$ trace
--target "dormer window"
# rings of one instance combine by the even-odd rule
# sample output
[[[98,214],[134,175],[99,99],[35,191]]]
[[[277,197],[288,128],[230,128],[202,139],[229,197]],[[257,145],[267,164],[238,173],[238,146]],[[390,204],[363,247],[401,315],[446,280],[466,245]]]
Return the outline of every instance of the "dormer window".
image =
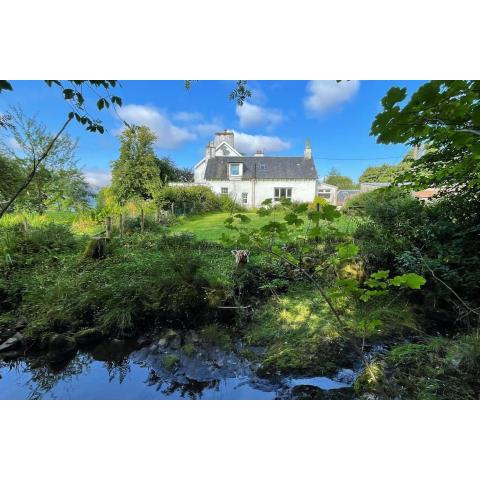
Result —
[[[264,164],[260,164],[259,167],[260,171],[266,171],[266,165]]]
[[[238,163],[230,163],[229,166],[229,176],[234,177],[238,177],[242,175],[242,164]]]

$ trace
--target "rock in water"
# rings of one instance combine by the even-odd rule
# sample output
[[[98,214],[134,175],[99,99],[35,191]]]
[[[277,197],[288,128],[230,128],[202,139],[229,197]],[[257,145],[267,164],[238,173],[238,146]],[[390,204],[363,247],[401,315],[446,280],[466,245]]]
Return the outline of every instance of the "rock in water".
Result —
[[[48,358],[51,362],[60,362],[65,360],[72,356],[76,353],[77,347],[77,343],[73,337],[62,334],[54,334],[50,339],[49,343],[49,347]]]
[[[75,337],[76,342],[80,345],[86,345],[100,341],[104,336],[100,329],[94,328],[90,328],[81,331],[76,334]]]
[[[0,353],[15,349],[21,346],[23,341],[23,336],[19,333],[17,331],[17,333],[8,339],[3,343],[0,346]]]

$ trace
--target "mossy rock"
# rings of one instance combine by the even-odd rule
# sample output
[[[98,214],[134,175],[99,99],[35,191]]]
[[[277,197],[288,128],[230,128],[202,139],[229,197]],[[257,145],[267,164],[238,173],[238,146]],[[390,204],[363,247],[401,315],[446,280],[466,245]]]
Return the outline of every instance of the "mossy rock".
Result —
[[[104,338],[104,334],[100,329],[96,328],[91,328],[82,330],[75,334],[75,339],[78,345],[86,345],[100,341]]]
[[[49,351],[47,356],[48,356],[49,361],[55,363],[64,361],[74,356],[77,350],[77,344],[75,338],[71,336],[63,334],[55,334],[50,337],[48,345]]]
[[[179,358],[175,355],[171,354],[167,354],[164,358],[163,360],[163,364],[166,369],[171,371],[175,369],[177,366],[179,362]]]
[[[193,344],[190,343],[188,344],[183,345],[181,349],[182,353],[188,357],[192,357],[195,353],[197,349],[196,348]]]

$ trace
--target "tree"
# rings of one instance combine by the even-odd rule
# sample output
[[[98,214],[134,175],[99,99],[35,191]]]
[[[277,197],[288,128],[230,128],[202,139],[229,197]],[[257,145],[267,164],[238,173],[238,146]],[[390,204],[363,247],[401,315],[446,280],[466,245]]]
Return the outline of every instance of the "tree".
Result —
[[[370,134],[376,136],[378,143],[403,143],[413,146],[426,145],[426,153],[412,160],[412,168],[402,173],[401,179],[412,183],[415,188],[438,187],[457,190],[480,191],[480,81],[456,80],[452,81],[436,80],[425,83],[407,100],[407,88],[392,87],[382,100],[383,112],[377,115],[372,125]]]
[[[398,164],[395,165],[385,164],[377,166],[368,166],[359,178],[359,182],[387,182],[391,183],[396,182],[397,178],[411,167],[411,162],[413,158],[411,155],[407,154],[403,160]]]
[[[8,110],[10,124],[0,138],[0,153],[14,166],[16,174],[15,189],[10,191],[10,196],[19,190],[23,178],[35,169],[35,174],[17,196],[19,204],[25,209],[42,213],[57,199],[61,197],[65,200],[70,199],[70,206],[79,202],[86,202],[86,192],[80,201],[78,186],[81,181],[86,185],[81,174],[76,167],[75,153],[78,143],[65,133],[60,136],[52,143],[53,136],[42,123],[35,118],[27,117],[20,108],[15,107]],[[51,147],[41,163],[37,161],[44,153],[51,144]],[[74,201],[71,196],[75,190],[76,199]]]
[[[0,182],[0,208],[2,204],[7,202],[9,198],[13,195],[22,180],[22,172],[17,163],[0,152],[0,171],[2,174],[2,178]]]
[[[54,206],[58,210],[74,210],[79,211],[87,209],[94,196],[88,183],[87,183],[81,170],[73,166],[72,168],[64,169],[53,172],[51,184],[51,189],[49,193],[49,205]]]
[[[64,123],[55,135],[51,137],[49,143],[45,145],[43,152],[36,152],[32,160],[31,167],[26,176],[17,189],[11,196],[0,208],[0,218],[10,209],[16,200],[29,185],[39,172],[44,161],[50,154],[56,143],[61,137],[71,121],[75,120],[86,127],[87,131],[104,133],[104,128],[101,123],[101,121],[94,118],[87,112],[83,88],[87,88],[97,96],[96,107],[99,110],[117,105],[121,106],[122,102],[121,98],[115,95],[111,95],[110,90],[117,85],[117,81],[113,80],[70,80],[66,82],[62,82],[57,80],[45,80],[47,87],[55,86],[59,88],[63,97],[67,102],[71,108]],[[8,129],[12,127],[11,119],[9,115],[0,115],[0,128],[4,129]],[[0,80],[0,92],[13,90],[11,83],[5,80]]]
[[[358,184],[355,184],[351,178],[347,176],[343,176],[336,168],[332,168],[329,172],[325,180],[326,183],[332,185],[336,186],[340,189],[349,190],[358,189]]]
[[[155,134],[146,126],[142,126],[138,127],[134,126],[125,129],[120,136],[121,145],[119,158],[113,162],[112,175],[112,188],[118,200],[122,203],[133,198],[141,198],[145,200],[152,198],[152,191],[162,183],[161,172],[159,165],[159,161],[156,156],[154,150],[154,144],[156,140]]]

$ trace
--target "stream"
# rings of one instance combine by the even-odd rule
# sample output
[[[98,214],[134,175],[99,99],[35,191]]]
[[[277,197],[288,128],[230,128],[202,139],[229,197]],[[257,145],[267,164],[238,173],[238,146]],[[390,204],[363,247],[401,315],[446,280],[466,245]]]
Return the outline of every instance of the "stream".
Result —
[[[113,339],[77,352],[74,357],[59,364],[49,363],[45,355],[34,355],[13,360],[0,360],[0,399],[259,399],[354,399],[352,384],[357,373],[352,369],[342,369],[333,377],[297,377],[274,375],[263,376],[258,374],[260,363],[254,360],[248,360],[239,353],[239,348],[226,349],[203,343],[194,337],[195,347],[187,350],[181,346],[184,341],[178,333],[171,333],[168,337],[131,339]]]

